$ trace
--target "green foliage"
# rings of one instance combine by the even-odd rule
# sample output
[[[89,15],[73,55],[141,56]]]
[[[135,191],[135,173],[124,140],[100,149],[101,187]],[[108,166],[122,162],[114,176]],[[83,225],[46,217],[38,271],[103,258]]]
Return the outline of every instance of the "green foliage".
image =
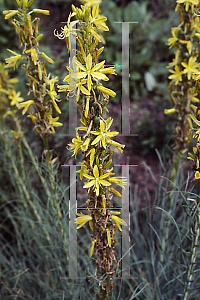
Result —
[[[101,7],[103,14],[107,16],[110,32],[105,35],[107,52],[105,52],[104,56],[107,62],[111,64],[121,64],[121,52],[122,46],[121,41],[122,29],[122,25],[113,22],[137,22],[139,23],[129,25],[130,31],[129,47],[130,67],[130,92],[131,98],[137,99],[142,96],[146,95],[155,87],[155,94],[161,90],[163,94],[165,92],[159,84],[161,83],[167,86],[166,75],[168,72],[166,69],[167,62],[169,59],[169,54],[168,49],[165,43],[171,27],[174,22],[175,13],[173,11],[169,11],[169,15],[167,17],[160,19],[157,17],[153,16],[153,11],[148,10],[148,2],[144,1],[140,2],[132,1],[123,9],[119,8],[113,1],[103,2]],[[118,101],[121,97],[121,88],[120,84],[121,80],[116,80],[114,90],[118,92]],[[121,76],[121,69],[119,66],[116,71]]]

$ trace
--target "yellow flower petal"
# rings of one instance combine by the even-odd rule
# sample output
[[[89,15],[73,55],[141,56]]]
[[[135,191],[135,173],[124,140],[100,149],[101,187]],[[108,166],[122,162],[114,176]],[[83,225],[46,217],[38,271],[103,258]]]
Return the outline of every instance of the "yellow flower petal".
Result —
[[[93,173],[95,178],[99,178],[99,171],[97,165],[95,165],[93,169]]]

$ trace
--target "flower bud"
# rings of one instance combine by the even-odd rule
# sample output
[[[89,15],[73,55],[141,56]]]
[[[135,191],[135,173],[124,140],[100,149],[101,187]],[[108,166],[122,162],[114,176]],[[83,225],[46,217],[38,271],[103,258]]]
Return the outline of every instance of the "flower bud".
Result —
[[[41,13],[46,15],[50,15],[50,12],[48,10],[38,9],[33,9],[33,12]]]

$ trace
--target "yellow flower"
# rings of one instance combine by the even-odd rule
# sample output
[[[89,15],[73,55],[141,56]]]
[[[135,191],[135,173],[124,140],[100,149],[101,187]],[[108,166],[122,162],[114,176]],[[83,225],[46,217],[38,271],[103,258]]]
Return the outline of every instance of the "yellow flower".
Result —
[[[32,122],[36,125],[36,121],[38,117],[38,116],[37,112],[34,116],[33,113],[29,113],[31,114],[27,115],[28,118],[31,118]],[[37,129],[39,128],[36,128],[37,132],[38,130]]]
[[[107,131],[110,127],[113,121],[110,117],[107,121],[111,121],[107,124],[107,128],[106,129],[106,125],[101,119],[100,122],[100,131],[89,131],[93,134],[98,136],[94,139],[94,140],[91,145],[95,145],[96,144],[100,141],[105,150],[106,148],[106,143],[108,138],[118,135],[118,132],[114,131],[114,132]],[[111,141],[110,138],[109,141]]]
[[[75,61],[76,61],[76,57],[74,56],[72,60],[73,68],[67,66],[67,70],[71,73],[65,77],[63,81],[68,81],[69,83],[69,85],[58,86],[59,90],[60,88],[59,92],[64,92],[69,91],[67,92],[72,93],[72,98],[75,94],[77,95],[76,99],[77,103],[79,101],[80,93],[81,92],[85,95],[89,96],[90,94],[90,93],[83,85],[87,83],[87,80],[85,79],[81,80],[76,78],[77,77],[76,75],[78,71],[79,73],[79,67],[77,67]],[[77,93],[76,91],[77,88]]]
[[[183,72],[184,74],[187,73],[188,80],[192,79],[191,78],[191,75],[197,71],[197,69],[196,68],[200,65],[196,63],[196,61],[197,57],[190,57],[187,65],[185,62],[183,62],[181,63],[184,68],[185,68]]]
[[[12,91],[8,98],[12,101],[11,102],[10,105],[12,106],[16,105],[18,109],[19,107],[19,103],[23,101],[24,99],[25,98],[21,97],[20,98],[21,92],[17,92],[17,94],[15,90],[12,90]]]
[[[186,46],[189,54],[191,54],[192,50],[192,43],[189,41],[180,40],[180,43],[187,44]]]
[[[120,197],[122,197],[122,196],[119,192],[112,188],[109,189],[116,195]]]
[[[116,212],[112,211],[111,210],[111,215],[112,213],[111,218],[114,222],[115,220],[115,224],[116,222],[118,229],[119,227],[120,232],[121,230],[122,232],[121,225],[123,225],[127,226],[126,222],[118,217],[112,214],[116,214]]]
[[[77,154],[80,149],[84,151],[87,151],[89,145],[90,139],[91,138],[87,138],[85,142],[81,140],[81,139],[78,134],[78,132],[76,132],[77,139],[75,138],[72,139],[72,143],[69,143],[68,146],[68,150],[72,151],[73,150],[74,152],[72,156],[76,155],[75,156],[75,159]]]
[[[29,50],[24,51],[26,52],[24,53],[31,53],[31,57],[33,62],[34,62],[35,66],[37,63],[38,57],[36,52],[34,48],[33,48]]]
[[[110,67],[106,68],[104,67],[98,71],[102,72],[100,73],[106,74],[110,74],[117,75],[115,72],[115,67]],[[102,48],[104,48],[103,46]]]
[[[33,12],[40,13],[47,15],[50,15],[50,12],[48,10],[38,9],[33,9]]]
[[[17,53],[16,52],[9,49],[7,49],[8,51],[15,55],[16,56],[12,56],[10,57],[5,59],[6,63],[7,63],[6,68],[9,67],[14,67],[15,70],[15,68],[16,63],[18,66],[19,61],[24,59],[25,58],[21,55]]]
[[[102,199],[103,213],[105,216],[106,212],[106,199],[104,195],[103,195]]]
[[[178,49],[175,53],[175,57],[172,62],[168,64],[167,68],[169,68],[177,65],[179,61],[179,56],[180,52]]]
[[[92,217],[90,215],[86,215],[77,213],[78,217],[79,216],[76,221],[75,223],[79,224],[80,225],[76,228],[78,229],[85,225],[88,221],[92,221]]]
[[[92,165],[94,161],[95,154],[95,150],[93,147],[90,151],[89,150],[86,156],[87,157],[90,153],[90,165],[92,169]]]
[[[90,251],[90,257],[91,257],[94,251],[94,247],[96,242],[96,240],[92,240]]]
[[[59,90],[59,92],[69,91],[67,92],[72,93],[72,97],[76,94],[77,97],[76,100],[78,103],[80,96],[80,92],[82,92],[82,94],[89,96],[90,94],[90,93],[83,85],[87,83],[87,81],[86,79],[82,80],[77,80],[75,81],[72,79],[69,80],[69,85],[58,86]],[[66,81],[65,79],[64,81]],[[77,92],[76,90],[77,88]]]
[[[168,78],[173,80],[175,81],[175,85],[176,85],[180,82],[178,81],[182,81],[182,77],[183,71],[180,71],[178,66],[176,64],[175,68],[175,72],[174,70],[169,70],[169,72],[173,73],[172,75],[168,76]]]
[[[5,19],[8,19],[13,16],[19,12],[18,10],[10,10],[8,11],[3,11],[3,14],[5,14]]]
[[[90,23],[93,24],[94,24],[99,28],[105,31],[109,31],[109,29],[107,25],[106,25],[104,21],[105,21],[108,19],[104,16],[100,16],[99,13],[99,5],[92,7],[92,19],[90,15]]]
[[[111,145],[115,147],[117,149],[122,153],[123,153],[122,147],[123,149],[125,147],[125,145],[122,145],[119,143],[110,139],[106,139],[108,140],[106,142]]]
[[[80,178],[82,181],[83,177],[83,174],[88,173],[87,167],[86,166],[84,162],[80,163],[79,163],[81,167],[81,170],[76,171],[76,173],[80,173]]]
[[[106,81],[110,79],[105,75],[100,72],[98,72],[103,66],[105,62],[106,61],[103,61],[99,63],[92,68],[92,57],[90,52],[86,58],[86,67],[84,67],[77,59],[75,62],[78,67],[83,71],[81,72],[77,72],[76,77],[74,78],[78,79],[85,78],[87,75],[87,85],[89,93],[91,90],[92,81],[91,78],[92,78],[95,80],[101,79]]]
[[[199,4],[199,0],[178,0],[176,1],[179,5],[181,3],[185,3],[186,7],[185,10],[188,11],[189,7],[190,4],[192,8],[192,12],[194,12],[194,5],[198,5]]]
[[[10,83],[14,83],[12,84],[17,83],[19,82],[18,78],[12,78],[7,81]]]
[[[125,186],[127,182],[126,181],[126,177],[112,177],[107,179],[109,180],[107,181],[115,183],[120,186],[124,189],[125,189],[124,184]]]
[[[53,125],[51,127],[53,133],[55,133],[54,127],[63,126],[63,124],[59,122],[57,122],[59,118],[59,117],[54,118],[50,117],[49,120],[49,124]]]
[[[76,78],[77,77],[76,75],[78,71],[79,73],[79,67],[77,67],[75,61],[76,61],[76,57],[74,56],[72,61],[73,67],[73,68],[67,66],[67,70],[71,73],[65,77],[63,81],[68,81],[69,83],[69,85],[65,86],[63,86],[63,90],[60,91],[69,91],[69,93],[72,93],[72,96],[77,95],[77,102],[79,101],[80,93],[81,92],[85,95],[89,96],[90,94],[90,93],[83,85],[87,83],[87,80],[85,79],[81,80]],[[62,86],[59,86],[59,88],[61,87],[62,89]],[[77,88],[77,92],[76,90]]]
[[[53,79],[49,80],[50,90],[48,93],[50,96],[52,100],[53,105],[56,111],[60,114],[61,114],[61,111],[56,102],[56,99],[58,102],[57,96],[57,92],[55,90],[55,85],[54,87],[55,82],[59,81],[56,79],[59,77],[54,77],[56,78],[51,78]]]
[[[196,179],[200,179],[200,172],[198,171],[195,172],[195,177]]]
[[[43,52],[39,52],[39,55],[41,55],[49,62],[53,64],[54,62],[52,59]]]
[[[196,95],[197,97],[198,93],[196,93],[192,95],[191,101],[195,102],[199,102],[199,99],[195,97]]]
[[[98,91],[99,90],[104,94],[109,97],[109,96],[114,97],[116,96],[116,93],[113,91],[109,89],[104,87],[101,85],[102,86],[97,86]]]
[[[106,230],[107,232],[107,238],[109,247],[111,247],[111,239],[110,232],[107,228]],[[111,218],[112,218],[112,217],[111,216]]]
[[[168,39],[167,44],[169,47],[170,45],[169,49],[170,49],[174,46],[178,39],[176,35],[177,35],[177,34],[180,30],[181,29],[177,27],[173,27],[172,26],[171,31],[173,37]]]
[[[26,101],[22,103],[19,104],[18,107],[20,109],[24,107],[24,110],[22,112],[23,115],[26,113],[29,108],[34,102],[33,100],[30,100]]]
[[[111,185],[108,181],[102,180],[106,178],[111,174],[109,173],[107,173],[103,175],[99,176],[99,171],[97,165],[95,165],[93,169],[93,176],[87,174],[83,174],[83,176],[91,180],[82,187],[85,188],[89,188],[93,186],[95,187],[96,194],[98,197],[99,193],[99,188],[100,184],[105,186],[109,186]]]
[[[74,16],[74,13],[70,13],[68,19],[67,25],[64,26],[64,28],[61,28],[61,33],[59,34],[57,30],[57,33],[55,33],[56,29],[54,31],[54,35],[60,39],[62,39],[66,38],[66,42],[68,50],[70,50],[71,46],[70,39],[70,34],[71,34],[73,30],[73,26],[80,21],[78,21],[78,20],[70,22],[72,16]]]
[[[169,114],[173,113],[177,111],[177,109],[173,108],[169,109],[165,109],[164,111],[164,114]]]

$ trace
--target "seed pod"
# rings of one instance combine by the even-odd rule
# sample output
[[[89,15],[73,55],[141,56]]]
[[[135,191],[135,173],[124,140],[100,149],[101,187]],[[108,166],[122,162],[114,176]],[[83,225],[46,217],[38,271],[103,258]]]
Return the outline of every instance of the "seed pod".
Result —
[[[93,120],[96,125],[100,123],[100,117],[95,116]]]

